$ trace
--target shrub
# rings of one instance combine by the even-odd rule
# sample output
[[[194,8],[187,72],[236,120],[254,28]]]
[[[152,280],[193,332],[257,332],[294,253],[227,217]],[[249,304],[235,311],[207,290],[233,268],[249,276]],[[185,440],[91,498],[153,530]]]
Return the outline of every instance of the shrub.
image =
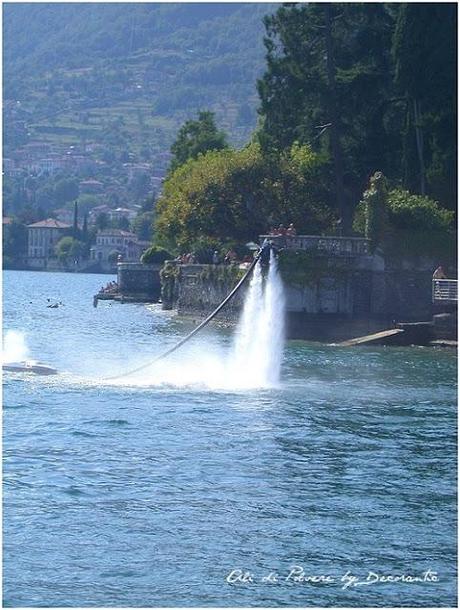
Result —
[[[168,260],[174,258],[168,251],[162,248],[155,246],[151,246],[142,254],[141,258],[141,262],[145,264],[161,264]]]
[[[401,229],[411,229],[431,231],[450,231],[454,216],[454,212],[444,209],[435,201],[425,196],[412,194],[407,191],[400,189],[396,189],[389,192],[387,201],[388,203],[389,221],[394,228]]]
[[[455,236],[453,228],[454,212],[444,209],[435,201],[426,196],[417,195],[402,189],[393,189],[386,194],[386,231],[383,239],[386,252],[398,255],[450,256],[455,248]],[[365,233],[366,227],[366,199],[365,196],[356,209],[353,228],[361,234]]]

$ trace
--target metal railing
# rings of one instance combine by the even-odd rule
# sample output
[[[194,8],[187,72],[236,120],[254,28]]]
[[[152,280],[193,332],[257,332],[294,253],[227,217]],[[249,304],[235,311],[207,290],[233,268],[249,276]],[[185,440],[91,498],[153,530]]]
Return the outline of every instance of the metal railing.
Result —
[[[272,240],[275,246],[293,249],[312,251],[319,253],[336,255],[341,256],[354,256],[367,255],[370,251],[368,239],[359,237],[314,236],[306,235],[288,236],[259,235],[260,243],[266,238]]]
[[[458,302],[458,287],[457,289],[458,280],[452,279],[432,279],[432,298],[433,302],[439,301]]]

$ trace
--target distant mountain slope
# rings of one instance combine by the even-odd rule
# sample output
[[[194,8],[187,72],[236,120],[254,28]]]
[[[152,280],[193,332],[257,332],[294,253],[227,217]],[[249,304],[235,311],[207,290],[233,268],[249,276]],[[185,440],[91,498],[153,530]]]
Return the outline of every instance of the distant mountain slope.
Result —
[[[262,42],[253,35],[261,32],[261,17],[271,5],[226,3],[216,4],[191,3],[177,4],[114,3],[4,3],[3,8],[4,30],[4,60],[5,76],[11,77],[14,71],[29,75],[57,68],[81,67],[92,63],[96,60],[127,56],[141,49],[157,48],[161,45],[165,49],[184,50],[193,45],[198,45],[200,51],[222,54],[226,52],[256,56]]]
[[[236,143],[243,143],[255,125],[257,97],[255,91],[255,81],[264,68],[263,31],[262,17],[276,8],[276,4],[197,3],[169,4],[133,3],[4,3],[3,8],[3,44],[4,100],[20,100],[33,136],[40,134],[81,139],[93,139],[97,142],[107,125],[102,119],[121,118],[129,141],[137,138],[134,148],[142,145],[139,129],[158,140],[153,148],[166,148],[180,123],[201,108],[213,109],[222,127],[226,128]]]

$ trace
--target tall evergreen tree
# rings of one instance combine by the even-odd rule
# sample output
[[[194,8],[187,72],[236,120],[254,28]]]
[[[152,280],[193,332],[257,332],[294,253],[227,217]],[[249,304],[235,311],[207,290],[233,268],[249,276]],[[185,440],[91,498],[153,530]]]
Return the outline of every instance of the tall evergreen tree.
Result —
[[[195,159],[200,154],[213,150],[220,150],[228,148],[227,138],[224,132],[217,129],[213,113],[209,111],[201,111],[198,115],[198,119],[187,121],[180,129],[177,137],[171,148],[171,152],[173,156],[170,167],[170,171],[173,171],[190,159]]]
[[[393,19],[385,5],[371,4],[315,3],[283,6],[274,14],[265,19],[266,32],[267,70],[258,85],[261,102],[259,111],[263,118],[260,140],[265,150],[284,149],[297,140],[303,143],[309,142],[319,149],[324,148],[329,154],[334,168],[336,205],[346,231],[350,229],[353,204],[358,200],[370,173],[379,169],[388,170],[386,132],[383,123],[384,109],[391,91],[390,51]]]
[[[449,207],[454,208],[456,202],[457,164],[456,160],[457,128],[456,116],[457,100],[457,5],[453,3],[407,3],[400,6],[393,39],[393,54],[395,65],[395,81],[406,102],[406,118],[403,140],[404,145],[403,168],[405,186],[422,194],[428,193],[438,198]]]
[[[85,212],[83,220],[82,235],[84,240],[86,240],[88,237],[88,214],[89,213]]]
[[[78,220],[78,201],[74,201],[74,208],[73,229],[73,236],[76,240],[77,239],[79,235]]]

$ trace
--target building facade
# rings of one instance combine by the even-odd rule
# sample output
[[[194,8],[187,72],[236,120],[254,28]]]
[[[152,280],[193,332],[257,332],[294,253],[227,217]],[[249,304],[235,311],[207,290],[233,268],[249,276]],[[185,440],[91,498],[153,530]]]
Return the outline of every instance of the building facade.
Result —
[[[136,218],[137,214],[137,210],[121,207],[117,207],[119,208],[111,209],[108,213],[109,218],[113,222],[118,222],[122,219],[125,218],[130,222]]]
[[[114,268],[118,260],[125,262],[138,262],[142,254],[151,244],[148,242],[140,241],[134,233],[117,229],[108,229],[97,232],[96,243],[90,250],[90,257],[92,262],[99,263],[102,269]]]
[[[39,269],[46,269],[48,265],[49,260],[56,258],[55,249],[56,245],[61,238],[71,229],[71,225],[52,218],[28,225],[28,256],[27,258],[28,266]]]

